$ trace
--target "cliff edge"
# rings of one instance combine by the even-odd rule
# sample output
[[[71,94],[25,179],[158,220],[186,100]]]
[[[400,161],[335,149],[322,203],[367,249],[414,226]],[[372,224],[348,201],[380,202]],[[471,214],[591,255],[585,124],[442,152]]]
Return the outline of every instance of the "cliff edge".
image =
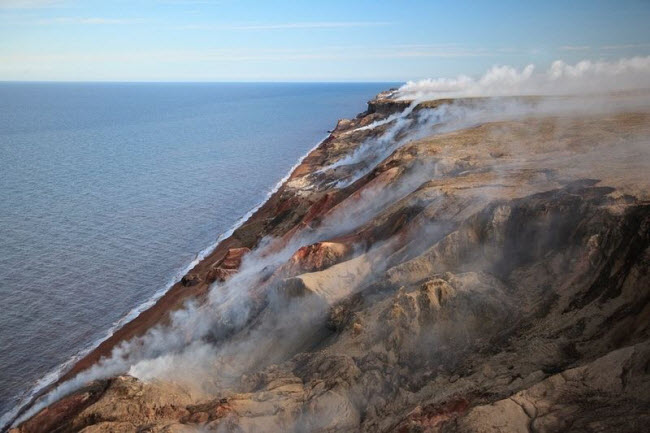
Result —
[[[65,375],[54,390],[22,417],[11,433],[72,432],[308,432],[547,432],[644,431],[650,419],[650,100],[647,94],[588,97],[483,98],[429,101],[398,101],[388,91],[369,103],[368,110],[354,119],[340,121],[329,137],[310,153],[261,208],[166,294],[157,305],[124,327]]]

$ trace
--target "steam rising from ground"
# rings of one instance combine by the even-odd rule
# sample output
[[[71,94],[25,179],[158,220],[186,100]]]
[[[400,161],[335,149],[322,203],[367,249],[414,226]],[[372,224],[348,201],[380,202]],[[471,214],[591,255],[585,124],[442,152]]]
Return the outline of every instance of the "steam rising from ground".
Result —
[[[173,313],[170,325],[154,327],[143,336],[117,346],[111,356],[52,391],[21,418],[25,419],[91,380],[127,373],[143,380],[164,380],[177,383],[199,396],[217,393],[238,383],[242,375],[270,364],[280,362],[303,348],[321,329],[328,310],[327,305],[312,297],[286,299],[282,294],[282,282],[268,278],[273,271],[288,261],[299,248],[353,232],[395,202],[403,198],[437,175],[437,164],[433,162],[413,166],[395,182],[368,188],[359,195],[354,205],[335,209],[316,227],[307,227],[288,240],[263,239],[255,250],[244,256],[239,272],[227,281],[213,285],[205,302],[200,304],[190,302],[181,310]],[[536,75],[532,64],[520,71],[509,67],[495,67],[478,81],[464,76],[454,80],[429,80],[407,84],[398,91],[398,97],[417,100],[408,109],[364,128],[385,128],[382,132],[365,141],[348,154],[319,171],[337,174],[337,187],[346,187],[369,173],[388,157],[407,143],[434,134],[441,134],[489,122],[520,119],[532,116],[584,115],[642,108],[650,110],[648,98],[624,99],[593,97],[586,99],[546,98],[541,100],[496,98],[465,103],[450,103],[431,108],[416,109],[418,102],[425,99],[454,96],[482,96],[543,93],[576,93],[650,86],[650,57],[621,60],[617,62],[581,62],[573,66],[556,61],[546,73]],[[357,254],[365,254],[374,273],[385,271],[381,263],[394,251],[390,242],[375,245],[369,252],[359,247]]]
[[[170,326],[153,328],[144,335],[116,347],[109,359],[103,359],[88,370],[62,384],[42,399],[20,418],[18,422],[28,418],[44,407],[91,381],[126,373],[143,380],[162,380],[174,382],[193,392],[197,397],[217,392],[235,384],[247,371],[281,360],[298,349],[307,336],[321,325],[328,307],[314,297],[287,299],[271,287],[268,303],[260,305],[252,301],[263,277],[286,262],[301,247],[347,233],[360,226],[374,216],[387,204],[411,192],[424,181],[432,177],[433,166],[420,166],[400,183],[386,188],[368,188],[353,207],[334,211],[317,229],[304,229],[285,244],[279,239],[264,238],[255,250],[244,256],[239,272],[224,283],[215,283],[211,288],[207,301],[200,305],[189,301],[183,310],[173,312]],[[381,259],[375,272],[381,271]]]
[[[574,65],[570,65],[561,60],[554,61],[545,72],[536,72],[536,65],[530,64],[520,70],[510,66],[494,66],[478,79],[463,75],[453,78],[445,78],[427,79],[415,82],[410,81],[399,89],[396,94],[397,99],[433,99],[455,97],[574,94],[597,93],[650,88],[650,56],[623,59],[613,62],[583,60]]]
[[[427,136],[452,132],[490,122],[519,120],[533,116],[560,116],[614,113],[626,110],[647,110],[650,106],[650,97],[632,98],[616,98],[600,95],[593,95],[579,98],[554,97],[536,98],[507,98],[497,97],[472,100],[462,100],[445,103],[435,108],[414,110],[423,100],[418,99],[411,103],[407,109],[388,118],[388,128],[380,135],[369,138],[351,152],[333,163],[323,168],[319,172],[337,171],[338,179],[334,185],[338,188],[345,188],[369,173],[381,162],[402,146]],[[372,127],[380,127],[382,123],[378,122]]]

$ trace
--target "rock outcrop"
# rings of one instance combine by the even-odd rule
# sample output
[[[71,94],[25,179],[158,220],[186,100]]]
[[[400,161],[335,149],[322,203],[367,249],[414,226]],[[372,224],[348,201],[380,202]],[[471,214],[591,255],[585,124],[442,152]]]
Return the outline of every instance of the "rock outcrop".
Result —
[[[227,251],[224,257],[215,262],[207,273],[206,280],[211,283],[215,281],[224,282],[232,275],[236,273],[241,265],[242,259],[246,253],[250,252],[250,249],[245,247],[238,248],[232,248]]]
[[[168,314],[193,299],[211,313],[206,332],[181,343],[176,338],[173,351],[139,355],[138,360],[161,360],[162,373],[141,379],[125,375],[91,382],[16,425],[12,433],[71,432],[286,432],[636,432],[645,431],[650,420],[650,160],[650,112],[636,106],[626,109],[535,115],[530,109],[525,116],[465,124],[447,129],[425,123],[456,102],[429,102],[418,105],[392,100],[390,91],[369,104],[369,110],[353,120],[340,122],[327,140],[311,153],[266,204],[176,286],[160,305],[76,366],[66,378],[83,371],[103,356],[106,363],[115,344],[140,336],[140,346],[121,346],[121,356],[146,344],[147,330],[154,327],[158,339],[180,324]],[[194,390],[181,379],[194,375],[207,386]],[[187,364],[197,353],[207,357],[195,372]],[[471,100],[464,108],[488,110],[493,105]]]

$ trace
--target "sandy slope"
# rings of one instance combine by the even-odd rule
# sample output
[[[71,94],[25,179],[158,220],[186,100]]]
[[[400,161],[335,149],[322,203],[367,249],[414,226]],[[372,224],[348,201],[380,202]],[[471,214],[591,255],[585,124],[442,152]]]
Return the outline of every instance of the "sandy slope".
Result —
[[[204,335],[199,341],[216,349],[205,369],[143,382],[128,376],[97,381],[58,401],[19,426],[16,432],[267,431],[469,432],[642,431],[650,419],[649,358],[650,264],[650,113],[633,103],[614,110],[551,111],[501,120],[493,117],[451,130],[418,130],[416,121],[382,141],[400,119],[363,129],[409,105],[380,99],[373,101],[368,112],[351,121],[342,121],[328,139],[312,153],[268,203],[156,306],[76,366],[69,378],[108,354],[117,342],[145,333],[155,323],[168,323],[166,314],[188,297],[206,298],[211,283],[214,291],[226,290],[234,269],[245,271],[247,250],[227,250],[240,247],[259,249],[263,235],[276,239],[260,259],[288,249],[285,262],[265,267],[245,289],[250,311],[241,324],[227,333]],[[421,105],[402,120],[415,119],[442,102]],[[182,380],[194,374],[206,385],[199,392]],[[366,152],[346,166],[335,163],[363,148]]]

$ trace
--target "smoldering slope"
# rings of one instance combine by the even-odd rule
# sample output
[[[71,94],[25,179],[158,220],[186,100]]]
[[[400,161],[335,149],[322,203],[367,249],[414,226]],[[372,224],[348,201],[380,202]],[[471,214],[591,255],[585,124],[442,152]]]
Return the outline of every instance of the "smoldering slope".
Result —
[[[213,393],[230,385],[244,373],[263,362],[267,364],[280,360],[288,353],[292,353],[308,331],[325,316],[326,310],[323,304],[310,299],[289,300],[272,289],[264,316],[258,319],[257,325],[248,327],[243,334],[224,342],[223,338],[242,330],[254,318],[259,318],[259,309],[251,299],[263,276],[282,265],[301,247],[350,232],[377,214],[383,206],[407,194],[433,175],[434,166],[422,166],[404,178],[402,182],[390,188],[378,190],[365,190],[355,207],[334,213],[316,229],[306,229],[296,235],[287,243],[279,239],[264,238],[255,250],[245,256],[239,272],[224,283],[216,283],[211,288],[206,302],[200,305],[190,302],[181,310],[174,312],[169,326],[153,328],[145,335],[116,347],[109,359],[105,359],[73,379],[62,384],[40,400],[16,422],[23,420],[90,381],[127,373],[143,380],[161,379],[175,382],[197,394]],[[293,321],[277,320],[281,317],[291,317]]]
[[[211,288],[206,301],[201,304],[190,302],[181,310],[174,312],[169,325],[155,327],[144,335],[115,348],[111,356],[57,388],[39,400],[18,422],[31,416],[47,405],[72,392],[90,381],[126,373],[145,381],[155,380],[172,381],[199,396],[215,394],[236,384],[241,375],[269,364],[280,362],[305,347],[318,333],[327,314],[327,306],[314,297],[290,298],[282,295],[282,287],[264,287],[263,279],[284,263],[301,247],[351,232],[380,213],[384,208],[414,191],[423,183],[436,177],[438,168],[434,162],[414,166],[402,179],[386,188],[365,191],[354,206],[335,211],[317,227],[304,229],[288,240],[264,238],[255,250],[245,256],[239,272],[224,283],[215,283]],[[480,100],[471,104],[451,103],[432,109],[415,110],[415,105],[395,115],[387,122],[369,127],[387,126],[383,133],[363,143],[356,150],[320,171],[339,170],[343,176],[334,187],[346,187],[370,172],[402,146],[423,137],[461,129],[487,122],[539,117],[601,114],[650,109],[650,99],[647,94],[636,97],[584,96],[580,98],[543,98],[530,101],[499,98]],[[372,247],[370,251],[357,251],[372,257],[373,274],[383,273],[383,259],[393,251],[389,242]],[[259,301],[260,287],[266,288],[264,302]]]
[[[586,113],[585,101],[591,114],[621,110],[625,106],[632,109],[635,103],[641,110],[647,103],[647,98],[625,99],[613,99],[609,93],[643,89],[650,92],[650,56],[619,59],[614,62],[584,60],[572,66],[558,59],[545,72],[536,73],[535,66],[531,64],[520,70],[510,66],[494,66],[478,79],[463,75],[456,78],[441,78],[407,82],[390,96],[395,99],[413,101],[407,108],[384,119],[357,129],[362,130],[375,128],[388,124],[389,128],[381,136],[367,140],[351,153],[319,171],[323,172],[344,166],[361,165],[361,169],[342,173],[342,177],[334,186],[342,188],[348,186],[371,171],[374,166],[404,144],[431,134],[449,132],[488,122],[514,120],[533,115],[567,115],[578,112]],[[445,98],[491,97],[491,101],[477,101],[467,104],[444,104],[434,109],[413,111],[423,101]],[[537,102],[494,98],[525,95],[546,96]],[[589,96],[587,100],[559,98],[554,100],[551,95],[575,95]]]
[[[491,122],[520,120],[528,117],[586,115],[594,115],[638,110],[646,111],[650,105],[650,92],[647,97],[643,95],[636,97],[617,98],[607,95],[593,95],[578,97],[564,97],[560,96],[529,99],[502,97],[494,97],[474,101],[468,100],[461,100],[444,104],[432,109],[413,110],[424,100],[418,99],[412,102],[407,110],[394,116],[389,126],[382,135],[368,139],[350,153],[318,171],[339,170],[339,179],[333,184],[339,188],[347,187],[369,173],[382,161],[389,157],[393,152],[406,144],[434,134],[443,134]],[[377,122],[376,126],[381,126],[382,122]],[[345,171],[343,167],[351,167]]]

